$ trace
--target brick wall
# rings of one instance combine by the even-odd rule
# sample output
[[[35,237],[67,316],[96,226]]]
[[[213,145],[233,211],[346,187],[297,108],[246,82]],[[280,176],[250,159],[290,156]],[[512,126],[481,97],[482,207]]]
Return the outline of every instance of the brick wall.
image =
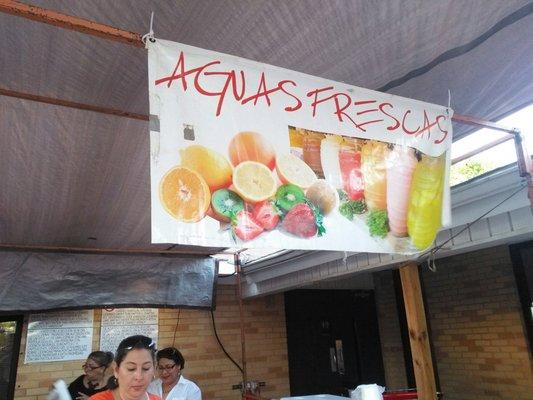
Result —
[[[422,267],[422,274],[431,329],[431,335],[441,387],[446,399],[469,400],[479,399],[498,400],[509,399],[518,400],[532,399],[533,389],[532,366],[521,316],[520,304],[515,284],[509,252],[506,245],[478,251],[437,260],[437,272],[433,273]],[[398,339],[398,332],[380,328],[385,365],[393,363],[393,368],[403,368],[403,359],[399,359],[393,351],[387,350],[386,344]],[[378,303],[380,324],[389,324],[393,307],[387,308],[387,300],[382,305]],[[379,292],[392,290],[392,276],[383,274],[380,278],[380,287],[375,288]],[[382,293],[381,298],[389,296]],[[387,279],[391,281],[388,287]]]
[[[401,337],[399,320],[397,312],[396,298],[391,271],[383,271],[374,274],[374,281],[376,297],[376,305],[377,311],[381,346],[385,376],[386,386],[388,390],[403,389],[407,387],[407,383],[404,360],[403,347]]]
[[[447,399],[531,399],[533,390],[532,367],[521,317],[521,310],[509,253],[506,245],[494,248],[455,256],[437,261],[438,273],[432,273],[425,269],[422,274],[430,316],[433,342],[441,386]]]
[[[198,384],[202,390],[204,399],[240,399],[239,390],[232,390],[231,386],[240,382],[241,374],[222,352],[213,333],[210,313],[206,311],[193,310],[159,309],[159,348],[171,346],[176,328],[175,346],[181,350],[186,360],[184,375]],[[266,381],[266,385],[261,392],[264,398],[276,398],[289,394],[289,384],[283,295],[280,294],[244,302],[248,380]],[[27,326],[25,322],[21,346],[15,396],[15,400],[42,400],[46,398],[50,384],[60,377],[69,382],[82,373],[81,368],[82,361],[24,364],[24,354]],[[215,319],[219,336],[227,351],[241,365],[241,348],[238,304],[236,300],[234,286],[222,285],[217,288]],[[99,344],[101,311],[95,310],[93,349],[98,349]]]

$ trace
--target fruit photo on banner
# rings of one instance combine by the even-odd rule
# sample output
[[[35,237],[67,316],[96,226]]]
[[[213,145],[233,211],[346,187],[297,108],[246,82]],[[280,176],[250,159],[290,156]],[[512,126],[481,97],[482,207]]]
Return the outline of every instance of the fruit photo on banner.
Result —
[[[431,245],[441,225],[446,156],[432,157],[406,146],[312,131],[289,126],[287,131],[290,150],[283,154],[277,153],[267,137],[259,132],[247,131],[235,132],[226,149],[214,148],[198,144],[186,145],[179,149],[179,163],[168,170],[159,182],[159,199],[167,213],[180,222],[197,223],[205,218],[213,218],[220,223],[219,234],[230,234],[235,244],[248,243],[261,236],[277,231],[294,238],[307,239],[328,236],[325,220],[339,218],[362,227],[373,240],[390,242],[394,247],[404,251],[420,251]]]

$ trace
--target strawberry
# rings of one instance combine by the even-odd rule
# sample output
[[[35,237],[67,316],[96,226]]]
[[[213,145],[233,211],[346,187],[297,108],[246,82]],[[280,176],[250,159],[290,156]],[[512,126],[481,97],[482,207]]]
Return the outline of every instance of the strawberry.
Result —
[[[252,214],[252,216],[254,219],[263,229],[268,231],[274,229],[277,225],[280,219],[278,214],[272,203],[269,201],[264,201],[255,205]]]
[[[244,241],[252,240],[258,236],[263,232],[263,228],[257,223],[250,212],[246,211],[240,211],[232,221],[232,226],[233,230],[237,237]]]
[[[283,220],[282,227],[288,232],[296,236],[307,238],[315,236],[318,230],[313,211],[309,205],[304,203],[301,203],[296,205],[288,212]]]

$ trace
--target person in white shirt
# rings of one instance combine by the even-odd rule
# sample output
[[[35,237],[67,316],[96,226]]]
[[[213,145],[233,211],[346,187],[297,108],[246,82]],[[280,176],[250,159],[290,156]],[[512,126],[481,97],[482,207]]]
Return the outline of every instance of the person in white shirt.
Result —
[[[156,356],[159,379],[154,380],[149,386],[147,392],[160,396],[162,400],[201,400],[201,391],[195,383],[187,379],[181,375],[185,362],[183,355],[174,347],[169,347],[158,351]]]

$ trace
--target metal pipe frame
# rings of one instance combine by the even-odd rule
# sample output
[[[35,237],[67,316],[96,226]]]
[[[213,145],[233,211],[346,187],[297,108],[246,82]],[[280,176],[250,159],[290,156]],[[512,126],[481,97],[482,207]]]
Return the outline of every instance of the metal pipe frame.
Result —
[[[518,130],[514,128],[510,128],[494,122],[466,115],[454,114],[452,118],[452,121],[468,125],[477,126],[481,128],[490,128],[490,129],[504,132],[515,135]]]
[[[241,339],[242,368],[242,394],[244,398],[246,392],[247,384],[247,366],[246,357],[245,334],[244,319],[244,315],[241,280],[242,272],[240,257],[240,252],[244,250],[238,251],[234,254],[234,259],[236,274],[236,289],[239,306],[240,325]]]
[[[145,47],[140,34],[119,29],[108,25],[102,24],[86,19],[39,7],[22,3],[14,0],[0,0],[0,12],[5,13],[70,30],[118,42],[128,44],[140,48]]]
[[[0,244],[0,251],[18,251],[41,252],[79,253],[98,254],[147,254],[186,255],[193,255],[208,256],[218,254],[226,254],[225,250],[217,251],[193,252],[189,250],[141,249],[125,249],[103,248],[67,247],[69,246],[38,246],[30,245],[8,244],[2,243],[4,244]]]
[[[513,140],[515,136],[511,135],[506,135],[506,136],[491,142],[455,158],[450,161],[452,165],[462,161],[482,152],[502,143],[504,143],[510,140]]]
[[[26,4],[12,0],[0,0],[0,12],[6,13],[39,22],[126,44],[141,48],[145,47],[140,34],[123,30],[86,19]],[[523,144],[523,137],[518,129],[505,127],[498,123],[469,116],[456,114],[452,117],[452,121],[509,133],[514,137],[518,165],[520,176],[528,178],[530,198],[533,210],[533,192],[531,160]],[[145,115],[64,100],[18,92],[0,88],[0,95],[14,97],[62,106],[97,112],[122,117],[148,121],[149,117]],[[471,152],[464,156],[454,159],[454,163],[472,156],[478,153],[510,139],[505,137],[505,140],[496,140]]]
[[[150,120],[148,115],[134,113],[126,111],[97,106],[60,99],[26,93],[0,88],[0,95],[48,104],[70,108],[100,113],[114,116],[146,121]]]
[[[514,138],[517,151],[517,158],[520,174],[523,177],[532,171],[527,165],[527,156],[522,154],[525,150],[521,144],[523,140],[520,131],[514,128],[507,128],[496,123],[468,116],[460,115],[456,115],[451,119],[453,121],[509,133],[509,135],[496,140],[482,146],[461,156],[457,157],[452,160],[452,165],[469,158],[484,151]],[[149,121],[149,116],[145,114],[140,114],[127,111],[103,107],[60,99],[5,89],[0,87],[0,95],[48,104],[105,114],[120,117],[144,121]]]
[[[86,19],[35,6],[29,5],[13,0],[0,0],[0,11],[9,14],[51,25],[126,44],[141,48],[145,47],[140,34],[123,30]],[[148,120],[148,115],[138,114],[125,111],[112,109],[47,97],[13,91],[6,89],[0,88],[0,95],[15,97],[51,104],[114,115],[133,119]],[[521,135],[517,129],[505,127],[497,123],[470,116],[456,114],[452,117],[452,121],[465,124],[493,129],[494,130],[506,132],[515,136]]]

